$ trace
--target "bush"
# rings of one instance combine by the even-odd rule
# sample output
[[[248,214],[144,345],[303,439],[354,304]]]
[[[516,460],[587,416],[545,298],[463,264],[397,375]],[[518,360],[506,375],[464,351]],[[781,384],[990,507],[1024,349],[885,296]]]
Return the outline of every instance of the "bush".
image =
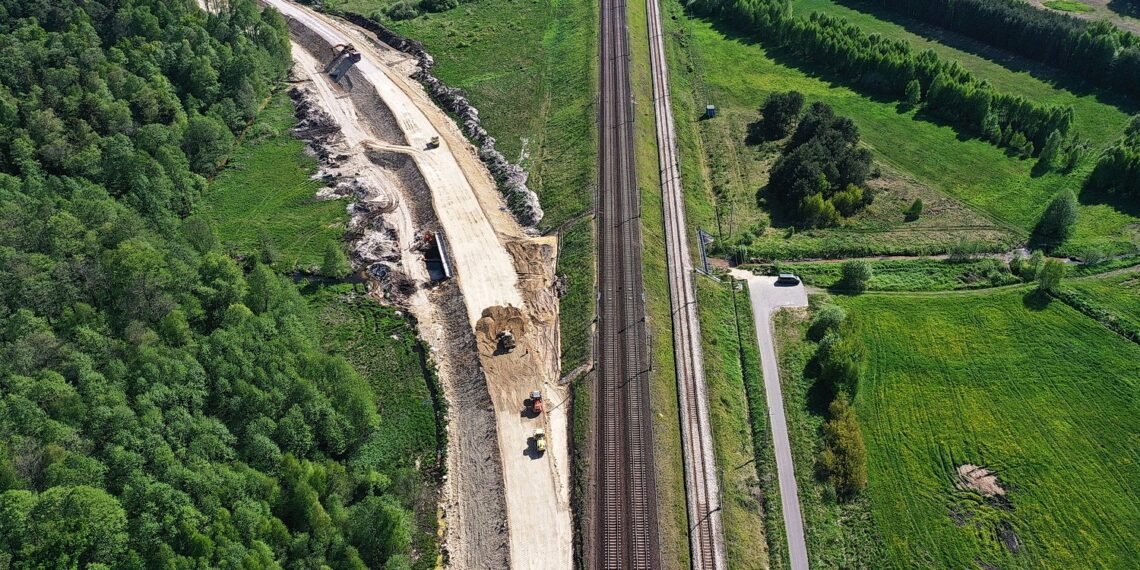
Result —
[[[809,330],[809,335],[814,339],[823,339],[827,334],[837,332],[840,326],[846,320],[846,311],[840,306],[833,304],[826,304],[817,312],[812,321]]]
[[[419,6],[423,11],[430,12],[440,12],[452,9],[458,6],[458,0],[420,0]]]
[[[841,395],[829,407],[831,418],[823,426],[825,448],[821,456],[821,465],[829,482],[834,487],[838,497],[848,499],[865,489],[867,483],[866,450],[858,419],[846,397]]]
[[[905,221],[917,221],[920,218],[923,211],[924,205],[920,198],[915,200],[909,208],[905,212]]]
[[[867,284],[872,276],[872,268],[869,262],[862,260],[849,260],[843,263],[842,270],[842,278],[840,282],[844,287],[855,292],[862,292],[866,290]]]
[[[386,14],[388,18],[395,21],[412,19],[420,15],[420,12],[416,5],[406,0],[392,5],[387,10]],[[374,16],[373,19],[379,19]]]
[[[1057,290],[1064,275],[1065,271],[1065,265],[1059,260],[1051,258],[1046,260],[1042,268],[1037,277],[1039,291],[1048,292],[1053,292]]]

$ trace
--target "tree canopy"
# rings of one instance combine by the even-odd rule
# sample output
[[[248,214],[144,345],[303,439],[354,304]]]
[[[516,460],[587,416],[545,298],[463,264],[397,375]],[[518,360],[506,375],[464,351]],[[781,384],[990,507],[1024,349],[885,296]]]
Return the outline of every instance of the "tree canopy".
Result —
[[[357,458],[358,449],[380,422],[372,388],[343,358],[323,352],[308,305],[289,281],[258,265],[244,265],[222,252],[208,224],[187,216],[231,143],[290,65],[288,30],[280,13],[258,9],[253,0],[231,0],[210,16],[190,2],[150,0],[0,0],[0,322],[0,556],[14,568],[362,568],[411,554],[402,532],[409,516],[391,496],[385,466]],[[364,512],[378,515],[367,523],[386,532],[356,529]]]

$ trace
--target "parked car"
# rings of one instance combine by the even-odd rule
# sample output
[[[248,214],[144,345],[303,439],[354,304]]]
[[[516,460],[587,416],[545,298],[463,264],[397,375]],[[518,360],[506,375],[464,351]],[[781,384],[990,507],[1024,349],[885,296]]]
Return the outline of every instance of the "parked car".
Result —
[[[796,275],[787,273],[779,274],[775,282],[776,285],[794,286],[800,284],[800,279]]]

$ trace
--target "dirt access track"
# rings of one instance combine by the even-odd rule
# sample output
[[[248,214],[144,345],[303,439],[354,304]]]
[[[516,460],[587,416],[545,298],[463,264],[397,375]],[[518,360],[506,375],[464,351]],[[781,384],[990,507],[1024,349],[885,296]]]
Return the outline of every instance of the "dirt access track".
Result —
[[[446,521],[445,546],[451,565],[458,568],[492,568],[508,564],[513,568],[572,568],[572,552],[566,388],[559,385],[560,346],[555,278],[556,240],[528,236],[509,213],[489,173],[455,123],[432,102],[422,87],[408,76],[413,69],[406,56],[384,45],[366,30],[283,0],[262,0],[286,15],[292,32],[296,75],[310,100],[321,107],[340,127],[341,173],[366,183],[385,205],[386,230],[395,233],[404,273],[418,289],[401,301],[417,316],[422,337],[431,345],[449,407],[448,476],[441,501]],[[457,283],[432,287],[414,262],[412,242],[425,228],[442,232]],[[354,44],[363,58],[339,85],[322,72],[340,44]],[[488,409],[463,408],[473,390],[489,396],[496,438],[485,437],[481,427],[472,425],[469,418],[488,413]],[[547,412],[534,417],[523,405],[532,390],[542,390]],[[511,353],[498,350],[496,335],[509,329],[519,344]],[[532,435],[540,427],[548,434],[548,451],[541,455],[534,450]],[[485,464],[493,456],[501,461],[501,480],[489,481]],[[429,139],[440,136],[439,148],[427,149]],[[504,526],[508,555],[500,553]],[[457,310],[457,297],[462,297],[465,314]],[[495,505],[505,503],[505,520]]]

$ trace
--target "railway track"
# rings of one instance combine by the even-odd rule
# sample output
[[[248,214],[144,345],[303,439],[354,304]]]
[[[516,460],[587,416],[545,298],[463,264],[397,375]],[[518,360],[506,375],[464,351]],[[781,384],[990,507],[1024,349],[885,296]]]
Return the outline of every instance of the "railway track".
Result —
[[[600,335],[595,403],[595,482],[592,542],[589,566],[599,569],[647,569],[660,568],[648,374],[650,369],[646,331],[641,256],[640,205],[634,165],[633,114],[629,75],[629,57],[625,0],[601,0],[599,131],[599,193],[597,202],[599,274],[599,325]]]
[[[663,197],[668,276],[672,311],[673,337],[679,400],[691,561],[693,569],[724,570],[727,566],[721,513],[720,492],[715,463],[699,322],[696,310],[696,294],[679,169],[659,4],[658,0],[646,0],[660,174]]]

